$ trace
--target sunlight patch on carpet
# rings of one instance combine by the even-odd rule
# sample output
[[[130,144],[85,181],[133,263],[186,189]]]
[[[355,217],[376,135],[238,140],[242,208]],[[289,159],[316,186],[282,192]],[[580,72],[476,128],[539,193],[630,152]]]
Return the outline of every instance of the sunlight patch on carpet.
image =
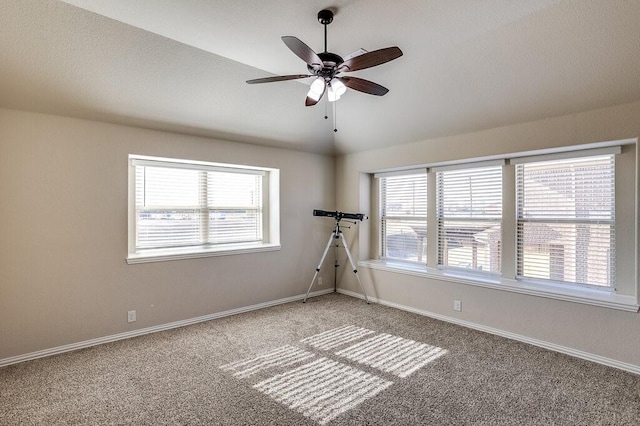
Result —
[[[352,325],[348,325],[321,333],[301,340],[301,342],[322,350],[329,350],[357,340],[376,332]]]
[[[324,358],[320,358],[311,362],[256,384],[254,388],[268,395],[284,405],[323,425],[330,421],[340,414],[349,410],[380,392],[394,383],[352,367]]]
[[[441,348],[387,334],[379,334],[349,347],[336,353],[336,355],[344,357],[348,359],[395,375],[401,378],[407,377],[430,362],[447,353],[447,351]]]
[[[222,370],[232,372],[235,377],[251,381],[254,388],[287,407],[323,425],[394,384],[392,375],[402,379],[407,377],[434,360],[449,352],[445,349],[396,336],[377,332],[353,325],[345,325],[300,340],[300,345],[305,345],[305,349],[290,345],[282,346],[252,358],[234,362],[221,366]],[[345,364],[347,360],[360,364],[361,368]],[[378,370],[365,371],[366,367]],[[254,377],[257,373],[267,373]]]
[[[260,355],[254,358],[233,362],[220,367],[222,370],[233,371],[233,375],[240,378],[247,378],[256,373],[276,367],[287,367],[306,360],[315,356],[314,354],[294,346],[286,345]]]

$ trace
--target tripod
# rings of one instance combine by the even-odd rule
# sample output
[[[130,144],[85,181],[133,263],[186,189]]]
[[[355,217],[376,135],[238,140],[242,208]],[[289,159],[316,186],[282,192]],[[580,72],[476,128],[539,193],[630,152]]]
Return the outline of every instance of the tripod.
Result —
[[[358,272],[355,265],[346,240],[340,227],[340,220],[343,218],[339,215],[335,216],[336,224],[330,236],[325,249],[314,275],[304,299],[302,303],[306,303],[308,296],[321,268],[324,261],[332,244],[333,240],[341,240],[344,248],[357,280],[358,284],[367,304],[370,303],[357,273]],[[335,268],[339,266],[336,257]]]

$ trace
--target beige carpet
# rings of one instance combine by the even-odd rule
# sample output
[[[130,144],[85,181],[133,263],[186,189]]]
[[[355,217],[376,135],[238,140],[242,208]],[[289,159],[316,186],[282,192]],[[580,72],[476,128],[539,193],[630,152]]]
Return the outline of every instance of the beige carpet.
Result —
[[[298,302],[11,366],[0,369],[0,425],[93,425],[97,424],[174,425],[499,425],[640,425],[640,377],[635,375],[458,326],[336,294],[310,299],[304,304]]]

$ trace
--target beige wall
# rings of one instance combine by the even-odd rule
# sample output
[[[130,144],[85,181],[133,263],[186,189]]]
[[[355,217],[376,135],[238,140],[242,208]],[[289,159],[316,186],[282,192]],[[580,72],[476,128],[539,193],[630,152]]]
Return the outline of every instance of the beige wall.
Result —
[[[54,347],[304,294],[326,243],[332,224],[311,216],[314,208],[333,209],[335,200],[334,158],[325,156],[228,142],[53,116],[0,109],[0,360]],[[273,252],[127,265],[127,154],[137,154],[280,168],[281,230],[282,250]],[[333,268],[323,268],[324,285],[313,290],[329,289],[333,284]],[[136,309],[138,322],[127,324],[127,311]]]
[[[490,328],[582,352],[636,366],[640,371],[640,314],[449,282],[360,267],[359,274],[370,296],[413,309],[472,323],[480,327]],[[346,211],[372,211],[362,174],[382,169],[517,152],[638,137],[640,133],[640,103],[632,103],[604,109],[450,137],[428,140],[406,145],[346,155],[337,158],[336,177],[338,182],[336,200],[338,209]],[[622,188],[617,188],[618,199],[629,207],[624,211],[619,212],[617,233],[627,239],[624,252],[618,255],[618,266],[626,271],[618,278],[626,280],[625,287],[637,290],[637,273],[634,263],[636,257],[637,219],[634,214],[634,208],[637,204],[637,177],[633,168],[637,155],[635,147],[631,146],[624,149],[620,162],[624,164],[626,180]],[[362,259],[373,257],[370,249],[376,236],[367,231],[372,224],[364,224],[360,231],[362,238],[353,240],[352,247],[355,257]],[[344,290],[358,292],[353,275],[344,271],[339,277],[339,286]],[[463,312],[453,311],[453,299],[463,300]]]
[[[25,112],[0,109],[0,360],[45,349],[303,294],[331,231],[331,221],[312,217],[312,208],[361,211],[370,207],[370,194],[361,192],[364,172],[393,167],[635,137],[640,136],[640,102],[590,112],[338,157],[336,161],[330,157]],[[134,265],[127,265],[127,157],[130,153],[272,167],[281,169],[281,251]],[[369,295],[395,303],[601,356],[640,367],[640,314],[362,268],[358,270]],[[371,236],[364,230],[344,230],[356,259],[368,259]],[[340,286],[347,290],[358,292],[349,268],[341,268]],[[333,262],[327,261],[323,273],[325,288],[332,286]],[[625,232],[634,232],[636,217],[624,219]],[[126,323],[126,311],[137,309],[138,322]],[[463,300],[463,312],[457,313],[451,309],[454,298]]]

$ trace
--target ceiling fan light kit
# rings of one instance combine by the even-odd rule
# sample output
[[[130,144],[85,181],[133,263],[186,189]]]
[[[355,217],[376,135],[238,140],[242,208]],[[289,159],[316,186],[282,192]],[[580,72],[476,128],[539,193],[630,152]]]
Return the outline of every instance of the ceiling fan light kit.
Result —
[[[333,20],[334,13],[327,9],[318,12],[318,22],[324,26],[324,51],[316,54],[310,47],[294,36],[282,36],[282,40],[289,49],[306,63],[309,74],[302,74],[278,76],[248,80],[248,84],[264,83],[316,77],[311,85],[305,101],[306,106],[316,105],[326,92],[328,102],[335,102],[345,93],[348,88],[364,93],[378,96],[382,96],[388,93],[388,89],[374,82],[356,77],[341,76],[340,73],[351,72],[373,67],[391,61],[403,55],[402,51],[396,46],[363,53],[345,60],[340,56],[327,50],[327,27]]]

